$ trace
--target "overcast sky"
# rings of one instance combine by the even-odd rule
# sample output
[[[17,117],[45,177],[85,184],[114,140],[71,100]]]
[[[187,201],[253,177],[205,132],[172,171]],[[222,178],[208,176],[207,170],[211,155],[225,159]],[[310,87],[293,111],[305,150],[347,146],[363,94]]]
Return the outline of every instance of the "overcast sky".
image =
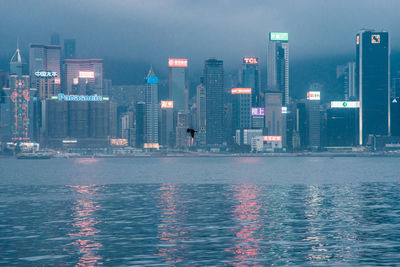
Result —
[[[315,57],[337,53],[342,55],[354,53],[354,41],[356,32],[362,28],[384,29],[390,32],[392,49],[398,49],[400,45],[400,33],[399,20],[400,0],[279,0],[272,1],[264,0],[122,0],[31,0],[0,0],[0,55],[9,54],[14,50],[16,39],[20,38],[22,49],[32,42],[41,42],[48,43],[52,32],[59,32],[61,38],[77,38],[78,55],[83,58],[92,57],[109,57],[147,60],[156,62],[165,61],[169,57],[187,57],[193,61],[203,62],[206,57],[217,57],[225,60],[226,64],[240,61],[241,56],[265,56],[267,35],[268,31],[282,31],[289,32],[291,58]]]

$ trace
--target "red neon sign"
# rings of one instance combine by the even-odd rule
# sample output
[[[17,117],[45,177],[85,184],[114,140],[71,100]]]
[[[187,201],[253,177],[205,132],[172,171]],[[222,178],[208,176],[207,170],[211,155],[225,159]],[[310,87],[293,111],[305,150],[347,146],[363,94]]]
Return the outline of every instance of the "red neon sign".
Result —
[[[263,136],[263,141],[282,141],[282,137],[280,136]]]
[[[251,94],[251,88],[233,88],[231,91],[232,94]]]
[[[243,63],[246,64],[258,64],[258,58],[248,57],[243,57]]]
[[[188,60],[186,59],[175,59],[172,58],[168,59],[168,66],[171,67],[188,67]]]

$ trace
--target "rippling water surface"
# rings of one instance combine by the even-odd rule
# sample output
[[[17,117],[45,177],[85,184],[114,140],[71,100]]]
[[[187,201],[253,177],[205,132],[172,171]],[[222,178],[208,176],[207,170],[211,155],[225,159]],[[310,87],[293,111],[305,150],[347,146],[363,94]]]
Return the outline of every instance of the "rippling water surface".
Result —
[[[399,159],[392,158],[145,158],[141,159],[55,159],[38,161],[7,159],[0,159],[0,266],[48,266],[122,266],[176,265],[181,266],[267,266],[271,265],[354,266],[400,265],[400,183]]]

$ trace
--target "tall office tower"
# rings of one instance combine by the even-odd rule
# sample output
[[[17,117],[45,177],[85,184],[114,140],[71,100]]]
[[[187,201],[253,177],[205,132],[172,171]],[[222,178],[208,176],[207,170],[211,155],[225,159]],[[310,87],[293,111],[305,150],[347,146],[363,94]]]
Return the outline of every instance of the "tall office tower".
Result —
[[[224,116],[223,89],[224,91],[224,79],[223,60],[212,59],[205,60],[205,65],[203,73],[204,80],[204,84],[206,89],[206,143],[209,144],[217,145],[223,144],[224,140],[223,118]]]
[[[242,87],[247,88],[252,88],[252,104],[251,102],[252,107],[261,107],[261,76],[260,69],[258,63],[258,58],[245,57],[242,59],[243,63],[242,68],[240,74],[240,83]]]
[[[196,87],[196,93],[197,121],[198,131],[196,136],[195,137],[195,141],[197,145],[202,146],[206,145],[206,88],[203,83],[203,79],[201,79],[201,83]]]
[[[367,30],[362,30],[356,36],[356,77],[359,94],[360,108],[360,122],[359,145],[365,145],[369,135],[390,135],[390,49],[389,36],[388,32],[382,32]]]
[[[160,122],[160,145],[161,145],[166,148],[169,147],[173,147],[175,142],[175,140],[171,140],[174,138],[175,134],[173,133],[174,129],[173,130],[174,120],[174,112],[173,108],[174,106],[174,102],[172,101],[161,101]]]
[[[307,114],[308,132],[307,137],[308,135],[308,147],[312,149],[319,149],[321,145],[321,139],[320,134],[321,130],[321,126],[320,103],[320,91],[308,91],[307,94],[306,110]]]
[[[336,77],[339,82],[343,85],[343,90],[344,98],[346,101],[350,100],[354,100],[358,97],[356,96],[355,75],[355,62],[348,62],[347,64],[343,65],[337,66],[336,71]]]
[[[155,74],[152,67],[151,67],[147,76],[147,81],[145,93],[146,110],[145,111],[145,135],[144,142],[148,144],[159,144],[158,135],[158,116],[159,111],[158,92],[158,78]]]
[[[359,122],[358,118],[359,112],[358,110],[359,106],[359,101],[332,101],[329,108],[327,110],[326,140],[328,146],[358,146],[358,130]]]
[[[280,136],[284,135],[282,128],[282,96],[281,92],[277,91],[266,91],[265,94],[265,127],[267,131],[267,136]]]
[[[186,69],[188,66],[188,59],[176,59],[170,58],[168,59],[169,75],[169,97],[174,103],[174,110],[179,111],[187,110],[187,107],[185,99],[186,79]]]
[[[103,59],[65,59],[63,66],[63,80],[64,92],[70,94],[78,93],[79,84],[82,84],[87,92],[84,94],[94,94],[103,95]]]
[[[135,110],[136,108],[135,118],[136,138],[136,148],[143,148],[144,141],[145,127],[145,116],[146,106],[145,102],[137,102],[136,105]]]
[[[233,136],[237,129],[251,129],[251,118],[252,110],[251,106],[252,98],[252,88],[234,88],[231,90],[232,98],[232,112]]]
[[[60,46],[60,37],[59,33],[55,32],[51,34],[50,43],[51,45],[55,45]]]
[[[61,46],[38,44],[31,44],[29,54],[29,64],[30,84],[31,88],[36,88],[38,91],[40,99],[45,99],[49,98],[54,95],[60,93],[61,85],[60,73],[61,63]]]
[[[289,80],[289,52],[288,33],[269,32],[269,37],[268,49],[267,58],[267,90],[279,90],[282,94],[282,106],[288,106],[290,101]]]
[[[75,59],[76,57],[76,40],[74,39],[65,39],[64,42],[64,59]]]
[[[183,111],[179,111],[177,114],[176,123],[176,148],[179,149],[186,149],[193,144],[192,143],[192,142],[190,134],[187,133],[187,129],[189,128],[190,124],[190,114],[187,112]]]

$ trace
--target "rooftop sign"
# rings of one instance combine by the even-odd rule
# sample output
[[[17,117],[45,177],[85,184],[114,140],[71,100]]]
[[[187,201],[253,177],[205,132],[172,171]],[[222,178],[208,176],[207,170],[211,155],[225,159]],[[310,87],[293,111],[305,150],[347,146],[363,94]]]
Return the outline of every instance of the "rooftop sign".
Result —
[[[270,32],[270,40],[273,41],[288,41],[288,33],[276,32]]]
[[[186,59],[177,59],[172,58],[168,59],[168,66],[171,67],[186,67],[184,68],[188,67],[188,60]]]

